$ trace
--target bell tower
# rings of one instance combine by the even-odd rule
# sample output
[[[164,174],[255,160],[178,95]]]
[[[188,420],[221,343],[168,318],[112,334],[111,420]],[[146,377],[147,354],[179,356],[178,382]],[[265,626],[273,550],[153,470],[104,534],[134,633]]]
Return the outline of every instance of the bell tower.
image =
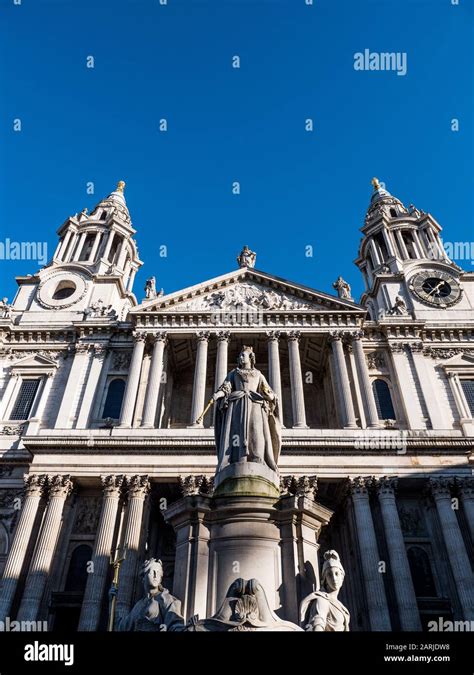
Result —
[[[373,191],[362,230],[363,236],[360,244],[358,258],[354,261],[362,273],[366,289],[361,298],[361,303],[368,308],[372,320],[380,320],[392,316],[404,316],[417,319],[435,318],[434,312],[447,319],[446,310],[451,309],[450,317],[464,297],[461,280],[463,270],[448,258],[440,238],[441,227],[431,214],[418,209],[411,203],[408,208],[397,198],[393,196],[377,178],[372,178]]]
[[[137,301],[132,291],[135,276],[142,263],[139,258],[132,225],[124,194],[125,183],[121,180],[113,192],[97,204],[90,215],[86,208],[80,213],[70,217],[58,228],[59,241],[51,261],[33,276],[18,277],[17,281],[20,287],[12,307],[15,311],[28,310],[21,318],[21,322],[38,321],[43,322],[49,312],[65,311],[71,314],[71,319],[78,320],[84,316],[104,316],[124,318],[129,308],[136,305]]]

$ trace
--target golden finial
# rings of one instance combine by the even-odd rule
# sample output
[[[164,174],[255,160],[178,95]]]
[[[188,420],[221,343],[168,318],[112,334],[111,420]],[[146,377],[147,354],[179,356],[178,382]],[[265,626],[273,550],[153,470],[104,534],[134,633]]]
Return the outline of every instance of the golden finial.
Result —
[[[126,183],[122,180],[118,182],[117,187],[117,191],[122,192],[123,194]]]
[[[374,188],[374,190],[378,190],[381,187],[379,182],[378,178],[374,177],[375,178],[372,178],[371,182]]]

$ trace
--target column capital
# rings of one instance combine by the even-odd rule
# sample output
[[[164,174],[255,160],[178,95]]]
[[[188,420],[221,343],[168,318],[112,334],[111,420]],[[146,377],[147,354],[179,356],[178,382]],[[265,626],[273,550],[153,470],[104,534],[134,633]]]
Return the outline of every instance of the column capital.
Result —
[[[47,481],[47,485],[48,493],[49,497],[60,497],[66,499],[71,492],[73,488],[73,483],[71,479],[69,474],[63,475],[57,474],[59,475],[49,475]]]
[[[147,338],[147,333],[134,331],[133,334],[134,342],[137,343],[141,342],[145,342]]]
[[[126,478],[127,493],[129,498],[134,498],[145,499],[149,491],[150,487],[150,483],[147,475],[134,475]]]
[[[288,331],[287,333],[287,337],[288,341],[299,341],[299,340],[301,337],[301,331],[295,330],[291,331]]]
[[[280,339],[281,335],[281,331],[275,330],[269,330],[271,331],[266,331],[267,340],[270,341],[277,341]]]
[[[440,499],[451,499],[451,489],[453,481],[448,478],[441,477],[439,478],[429,478],[429,488],[431,493],[435,500]]]
[[[299,476],[290,475],[280,477],[280,491],[283,495],[288,494],[298,497],[303,497],[314,500],[316,496],[318,485],[318,480],[316,475],[307,475]]]
[[[231,337],[231,332],[229,331],[220,331],[216,332],[216,338],[218,342],[229,342]]]
[[[168,339],[168,333],[165,331],[161,331],[152,334],[152,340],[153,344],[160,342],[166,343]]]
[[[93,349],[94,349],[94,345],[91,343],[81,342],[77,342],[74,347],[75,349],[75,353],[80,354],[87,353]]]
[[[423,342],[410,342],[412,343],[407,343],[406,345],[410,351],[410,352],[415,353],[419,353],[423,352],[424,347]]]
[[[339,330],[332,330],[334,331],[330,331],[328,335],[328,339],[330,343],[337,342],[342,340],[344,336],[344,332]]]
[[[106,357],[109,351],[109,349],[108,345],[100,344],[94,344],[94,357],[100,360],[104,360]]]
[[[120,493],[124,480],[124,475],[101,475],[101,483],[104,496],[109,497],[119,497]]]
[[[47,478],[46,474],[25,474],[24,477],[25,488],[25,492],[26,496],[37,496],[41,497],[45,489]]]
[[[364,331],[360,329],[352,331],[349,334],[351,339],[354,341],[360,341],[364,336]]]
[[[391,353],[403,353],[404,351],[404,344],[401,342],[389,342],[388,347]]]
[[[377,493],[379,497],[393,496],[394,498],[398,485],[398,478],[391,476],[383,476],[377,479],[375,477],[373,483],[376,489]]]
[[[195,334],[196,338],[198,342],[208,342],[211,334],[210,331],[197,331]]]
[[[456,478],[455,481],[456,485],[458,488],[459,492],[464,499],[474,499],[474,477],[466,477],[464,478]]]
[[[368,497],[369,493],[369,489],[373,482],[373,477],[365,477],[359,476],[354,478],[348,478],[348,488],[351,496],[356,497]]]

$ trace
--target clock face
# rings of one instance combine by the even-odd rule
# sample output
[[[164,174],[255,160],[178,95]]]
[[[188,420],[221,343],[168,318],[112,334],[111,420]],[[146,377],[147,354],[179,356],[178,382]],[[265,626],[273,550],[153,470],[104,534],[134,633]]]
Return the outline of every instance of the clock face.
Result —
[[[456,278],[444,271],[432,270],[426,270],[415,275],[410,282],[410,288],[417,297],[425,303],[432,306],[447,307],[452,305],[459,301],[461,297],[461,288],[459,283]]]

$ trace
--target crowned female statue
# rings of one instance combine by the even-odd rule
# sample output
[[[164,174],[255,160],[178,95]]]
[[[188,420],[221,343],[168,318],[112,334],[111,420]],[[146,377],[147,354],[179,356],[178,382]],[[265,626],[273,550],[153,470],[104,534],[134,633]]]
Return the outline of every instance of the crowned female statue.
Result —
[[[337,597],[344,580],[345,572],[337,552],[331,549],[324,554],[325,561],[323,565],[321,577],[321,589],[310,594],[301,602],[300,614],[301,624],[305,631],[335,632],[340,631],[349,631],[350,611],[339,601]]]
[[[217,473],[231,464],[241,462],[254,462],[264,464],[276,473],[281,445],[281,429],[277,397],[268,384],[264,376],[255,366],[255,355],[252,347],[243,346],[238,358],[238,365],[227,376],[224,382],[212,396],[216,404],[215,426],[215,438],[218,457]]]

